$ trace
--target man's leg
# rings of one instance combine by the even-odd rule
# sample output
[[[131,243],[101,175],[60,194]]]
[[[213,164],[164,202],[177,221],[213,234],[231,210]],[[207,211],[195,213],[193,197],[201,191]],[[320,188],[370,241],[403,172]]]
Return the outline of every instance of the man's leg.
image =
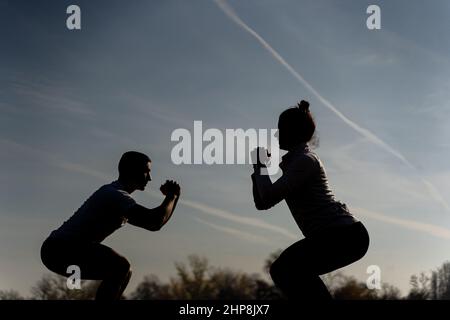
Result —
[[[104,275],[104,277],[97,291],[96,296],[96,300],[117,300],[121,298],[122,294],[125,290],[131,277],[131,270],[129,262],[125,258],[120,256],[111,257],[111,266],[109,270]]]
[[[50,270],[63,276],[67,276],[66,270],[69,265],[76,265],[80,268],[82,280],[102,280],[96,295],[96,300],[114,300],[120,298],[130,279],[131,275],[131,271],[130,264],[126,258],[122,256],[112,249],[102,244],[80,242],[52,239],[44,244],[41,251],[42,261]]]

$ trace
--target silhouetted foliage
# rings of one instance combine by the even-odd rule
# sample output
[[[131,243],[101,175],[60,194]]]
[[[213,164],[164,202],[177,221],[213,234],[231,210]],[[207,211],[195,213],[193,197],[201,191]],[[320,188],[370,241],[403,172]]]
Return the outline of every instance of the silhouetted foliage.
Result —
[[[446,260],[441,266],[434,270],[428,275],[426,273],[422,272],[419,276],[415,275],[411,276],[410,283],[412,287],[406,299],[415,300],[425,300],[429,299],[434,300],[450,300],[450,262]]]
[[[324,282],[327,286],[334,299],[339,300],[396,300],[401,299],[401,293],[399,289],[389,284],[385,283],[381,283],[381,289],[369,289],[366,284],[366,283],[359,281],[353,277],[344,275],[340,272],[333,272],[321,277]]]
[[[407,296],[408,301],[409,300],[425,300],[429,298],[430,298],[430,277],[426,276],[426,274],[422,272],[420,276],[414,275],[412,275],[410,279],[410,283],[412,287],[410,291]]]
[[[175,264],[177,272],[176,277],[170,279],[169,284],[162,284],[157,277],[153,275],[145,277],[143,282],[140,283],[136,289],[129,297],[133,299],[193,299],[197,300],[208,299],[222,300],[239,299],[273,299],[279,297],[279,293],[273,285],[262,279],[256,274],[249,275],[245,273],[233,271],[229,269],[215,268],[210,266],[206,258],[195,255],[188,256],[188,265],[178,262]]]
[[[67,278],[57,275],[50,275],[48,274],[43,276],[31,290],[32,295],[30,299],[43,300],[90,300],[94,299],[95,295],[99,282],[95,281],[81,281],[81,289],[69,289],[67,285]]]
[[[432,271],[431,276],[429,287],[430,294],[430,298],[434,300],[450,300],[450,262],[447,261],[443,263],[441,267],[436,270]]]
[[[21,296],[20,293],[14,290],[0,290],[0,300],[22,300],[25,298]]]
[[[377,299],[382,300],[397,300],[402,299],[401,293],[399,289],[392,285],[386,283],[382,283],[382,287],[380,291],[377,292]]]
[[[270,254],[268,258],[265,260],[263,269],[266,274],[269,274],[270,272],[270,268],[273,262],[279,257],[283,250],[280,249]]]
[[[333,289],[331,292],[334,298],[338,300],[373,300],[377,298],[376,291],[368,289],[365,283],[357,281],[357,280],[351,277],[346,277],[344,282],[339,286]]]
[[[185,263],[179,262],[175,263],[176,273],[166,284],[153,274],[147,275],[128,296],[123,298],[142,300],[194,299],[227,300],[253,299],[266,300],[283,299],[282,295],[272,282],[263,278],[258,274],[251,274],[235,271],[228,268],[219,268],[211,266],[206,258],[195,255],[190,255]],[[411,276],[410,281],[411,288],[405,297],[402,297],[399,289],[387,283],[382,283],[381,289],[375,290],[368,289],[366,283],[359,281],[353,277],[347,276],[340,272],[332,272],[321,277],[335,299],[344,300],[384,300],[401,299],[416,300],[437,299],[441,300],[450,299],[450,262],[444,262],[441,266],[427,274],[423,272],[418,275]],[[31,297],[25,297],[15,290],[0,290],[0,300],[16,300],[25,299],[48,300],[85,300],[94,299],[99,281],[82,281],[80,290],[67,288],[67,278],[57,275],[46,274],[31,288]],[[271,254],[265,261],[263,267],[264,272],[268,273],[270,266],[278,257],[282,250],[279,250]]]
[[[169,284],[163,284],[156,275],[150,274],[152,275],[145,276],[143,281],[136,287],[135,291],[130,294],[130,299],[135,300],[165,300],[172,299],[171,293],[169,291]]]

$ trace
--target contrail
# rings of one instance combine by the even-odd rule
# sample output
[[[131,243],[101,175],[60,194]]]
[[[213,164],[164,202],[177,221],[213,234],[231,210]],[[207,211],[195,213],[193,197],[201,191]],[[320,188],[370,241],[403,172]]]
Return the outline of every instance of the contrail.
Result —
[[[396,218],[380,213],[368,210],[362,208],[352,207],[352,211],[356,212],[360,215],[376,220],[386,223],[402,227],[403,228],[430,234],[435,237],[446,239],[450,239],[450,229],[435,225],[416,221],[407,219]]]
[[[417,168],[400,153],[373,133],[367,129],[362,127],[348,118],[341,112],[330,102],[325,98],[294,69],[279,53],[256,32],[241,19],[228,4],[225,0],[214,0],[220,9],[234,22],[251,35],[285,68],[323,104],[334,113],[350,127],[389,153],[397,158],[408,167],[414,171],[418,172]],[[431,196],[438,202],[448,211],[450,211],[450,206],[437,189],[428,181],[421,177],[421,179],[427,188]]]
[[[194,219],[212,228],[225,233],[230,234],[235,237],[238,237],[242,239],[250,242],[254,242],[260,244],[272,244],[272,242],[267,238],[255,235],[232,228],[217,225],[200,218],[194,217]]]
[[[180,198],[179,204],[186,206],[204,213],[208,215],[216,217],[243,225],[245,225],[256,228],[263,229],[282,235],[287,238],[293,240],[298,240],[301,238],[300,233],[296,234],[282,227],[268,223],[262,220],[250,217],[244,217],[229,211],[214,207],[210,206],[200,202],[187,199]],[[146,189],[144,192],[154,197],[159,198],[163,198],[162,194],[153,189]]]
[[[228,211],[206,205],[195,201],[180,199],[180,203],[189,207],[196,209],[205,213],[209,215],[219,217],[223,219],[254,227],[268,230],[282,235],[292,240],[300,240],[300,234],[295,234],[289,231],[284,228],[274,225],[258,219],[247,217],[243,217],[239,215],[232,213]]]

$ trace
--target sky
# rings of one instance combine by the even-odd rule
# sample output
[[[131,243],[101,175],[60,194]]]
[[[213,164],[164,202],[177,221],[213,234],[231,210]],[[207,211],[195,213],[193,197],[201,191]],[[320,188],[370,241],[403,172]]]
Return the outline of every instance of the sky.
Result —
[[[207,257],[212,265],[263,275],[264,260],[274,251],[285,248],[303,237],[284,202],[266,212],[258,212],[253,205],[249,165],[173,165],[171,133],[178,128],[193,130],[194,120],[202,121],[204,129],[276,128],[278,115],[301,99],[310,101],[318,132],[319,143],[315,150],[325,166],[333,192],[369,230],[371,241],[367,256],[341,271],[364,282],[370,276],[365,272],[370,265],[380,266],[381,280],[408,292],[410,275],[434,270],[450,257],[450,170],[447,162],[450,157],[450,42],[446,37],[450,24],[450,4],[447,0],[420,1],[414,0],[374,1],[214,0],[56,1],[0,1],[0,290],[15,289],[25,295],[47,270],[40,261],[39,246],[52,230],[60,226],[98,187],[117,179],[117,162],[124,151],[137,150],[148,154],[152,160],[153,180],[146,191],[132,193],[137,201],[149,207],[158,206],[162,198],[157,189],[167,179],[176,179],[182,186],[182,199],[171,221],[159,232],[150,232],[126,225],[104,241],[130,260],[134,273],[126,293],[130,293],[146,274],[154,273],[164,281],[175,275],[174,261],[185,261],[189,253]],[[81,9],[81,30],[68,30],[66,7],[76,3]],[[366,8],[375,3],[381,8],[381,30],[368,30]]]

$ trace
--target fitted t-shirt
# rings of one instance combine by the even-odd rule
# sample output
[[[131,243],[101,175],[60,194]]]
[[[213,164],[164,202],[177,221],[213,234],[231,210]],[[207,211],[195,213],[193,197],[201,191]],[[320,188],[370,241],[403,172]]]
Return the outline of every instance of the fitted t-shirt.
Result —
[[[319,231],[324,230],[329,227],[352,224],[357,220],[350,212],[345,204],[336,200],[329,186],[325,170],[318,156],[313,152],[309,148],[306,144],[302,144],[295,149],[287,153],[280,164],[283,174],[278,180],[272,183],[268,175],[252,174],[253,188],[253,194],[256,207],[262,209],[268,209],[283,200],[285,200],[292,214],[294,219],[304,235],[309,236]]]
[[[125,192],[123,185],[118,181],[113,181],[112,183],[104,185],[92,194],[74,214],[57,229],[50,234],[50,237],[55,238],[71,240],[80,240],[100,243],[108,236],[121,227],[127,222],[127,217],[126,213],[129,208],[137,203],[126,190]]]

